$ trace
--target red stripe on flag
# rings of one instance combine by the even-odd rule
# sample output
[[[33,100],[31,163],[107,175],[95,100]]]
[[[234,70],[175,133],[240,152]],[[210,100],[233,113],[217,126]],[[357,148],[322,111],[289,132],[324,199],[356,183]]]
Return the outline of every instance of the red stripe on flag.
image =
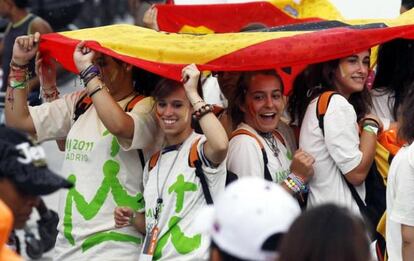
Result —
[[[320,21],[321,19],[314,18],[304,19],[296,19],[291,17],[268,2],[247,2],[249,3],[226,4],[196,5],[155,5],[158,9],[158,25],[160,30],[170,32],[179,32],[184,25],[195,27],[204,26],[218,33],[238,32],[247,25],[253,23],[261,23],[269,27],[287,24],[293,24],[311,21]]]

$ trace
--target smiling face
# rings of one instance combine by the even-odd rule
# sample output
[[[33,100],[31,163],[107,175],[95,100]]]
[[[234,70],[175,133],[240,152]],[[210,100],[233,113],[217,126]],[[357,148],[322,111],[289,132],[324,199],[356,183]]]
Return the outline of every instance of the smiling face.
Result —
[[[244,114],[244,122],[256,130],[262,132],[270,132],[276,129],[285,105],[285,99],[282,93],[282,84],[279,78],[275,75],[270,75],[258,73],[253,75],[250,79],[247,90],[246,91],[244,104],[240,108]]]
[[[334,72],[333,82],[339,92],[346,97],[348,97],[352,94],[356,92],[361,92],[365,85],[367,78],[369,69],[369,65],[370,61],[369,50],[340,59],[337,67]]]
[[[157,98],[156,107],[156,113],[159,124],[166,136],[169,145],[176,144],[183,142],[188,136],[192,132],[191,123],[191,119],[193,110],[189,101],[186,96],[184,88],[179,86],[174,88],[174,90],[165,97],[161,98]]]
[[[17,189],[13,182],[7,179],[0,179],[0,199],[4,201],[12,211],[14,216],[14,228],[18,229],[23,228],[26,223],[29,219],[32,212],[33,207],[37,206],[39,202],[39,197],[26,194]]]

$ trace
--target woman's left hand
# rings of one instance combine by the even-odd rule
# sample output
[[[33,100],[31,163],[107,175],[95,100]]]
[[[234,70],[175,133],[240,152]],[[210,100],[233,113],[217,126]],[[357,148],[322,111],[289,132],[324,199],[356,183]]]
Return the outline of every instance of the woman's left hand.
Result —
[[[200,75],[200,72],[194,63],[189,65],[183,68],[182,73],[182,80],[184,88],[188,96],[192,94],[196,94]]]
[[[93,63],[93,60],[95,56],[95,52],[85,45],[86,43],[82,40],[76,47],[73,56],[74,62],[77,68],[79,73]]]

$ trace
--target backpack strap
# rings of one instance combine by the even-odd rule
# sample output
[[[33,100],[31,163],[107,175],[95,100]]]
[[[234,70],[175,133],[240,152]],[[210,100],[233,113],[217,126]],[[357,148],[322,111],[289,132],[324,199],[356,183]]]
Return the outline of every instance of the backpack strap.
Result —
[[[131,112],[135,105],[144,98],[145,98],[145,96],[138,94],[136,95],[129,101],[128,102],[125,107],[124,110],[126,112]]]
[[[325,91],[327,92],[323,92],[319,97],[317,102],[316,113],[320,129],[322,130],[323,136],[324,134],[324,117],[327,111],[329,104],[330,101],[333,95],[338,94],[337,92],[331,91]]]
[[[84,112],[86,112],[88,108],[92,105],[92,99],[88,96],[86,92],[85,92],[76,103],[75,106],[73,121],[75,122]]]
[[[191,147],[188,159],[189,166],[195,168],[196,175],[200,180],[200,181],[202,188],[203,193],[207,204],[213,204],[213,200],[207,183],[205,175],[202,169],[202,163],[199,157],[197,148],[200,140],[200,138],[199,137],[191,146]]]
[[[148,172],[150,172],[156,165],[160,156],[161,151],[159,151],[157,152],[151,156],[150,160],[149,161],[149,165]]]
[[[230,139],[231,139],[236,136],[241,135],[247,135],[255,139],[259,146],[261,150],[264,164],[264,176],[265,180],[272,181],[272,176],[271,178],[270,172],[267,166],[268,162],[268,158],[263,144],[258,138],[258,137],[251,132],[245,129],[239,129],[235,131],[234,131],[231,136]]]

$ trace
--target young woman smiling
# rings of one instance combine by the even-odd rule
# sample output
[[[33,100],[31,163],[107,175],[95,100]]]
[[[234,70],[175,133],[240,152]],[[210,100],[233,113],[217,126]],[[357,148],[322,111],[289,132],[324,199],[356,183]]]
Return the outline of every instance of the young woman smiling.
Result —
[[[375,115],[368,114],[370,103],[369,95],[365,85],[369,68],[369,51],[365,51],[339,59],[309,66],[295,81],[293,91],[289,103],[289,109],[292,119],[297,122],[301,128],[299,142],[301,147],[315,157],[315,162],[314,166],[315,174],[309,184],[310,190],[308,201],[308,206],[314,206],[327,202],[331,202],[347,207],[356,213],[360,213],[358,206],[353,198],[346,181],[354,186],[362,199],[365,199],[365,188],[363,184],[374,158],[377,132],[382,128],[381,123]],[[335,91],[341,95],[332,95],[323,119],[323,131],[320,125],[317,115],[317,106],[320,95],[327,91]],[[359,136],[359,124],[363,127]]]
[[[195,156],[199,159],[205,180],[213,197],[224,189],[226,177],[225,159],[227,154],[228,142],[227,134],[217,118],[212,112],[212,106],[205,103],[197,91],[200,73],[195,65],[189,65],[182,70],[183,83],[165,79],[158,84],[153,93],[156,103],[156,113],[159,124],[165,135],[166,142],[161,151],[153,155],[147,164],[144,173],[144,189],[145,213],[135,213],[129,208],[115,208],[115,222],[118,227],[127,226],[131,223],[140,231],[146,234],[146,238],[140,260],[149,260],[153,258],[157,260],[202,260],[208,258],[209,238],[197,231],[194,225],[194,219],[207,203],[203,192],[201,180],[196,174],[196,168],[192,164],[192,157]],[[204,135],[195,133],[191,124],[192,118],[198,120]]]
[[[229,99],[230,103],[230,112],[234,125],[238,127],[233,133],[229,146],[229,152],[227,164],[228,169],[236,174],[240,177],[247,176],[258,176],[277,183],[281,183],[287,190],[293,194],[301,192],[305,189],[304,185],[313,174],[313,157],[304,151],[300,149],[296,151],[288,151],[284,137],[276,130],[285,106],[286,101],[283,95],[283,84],[278,74],[273,70],[260,71],[244,72],[240,78],[233,98]],[[292,184],[298,186],[291,187]]]

